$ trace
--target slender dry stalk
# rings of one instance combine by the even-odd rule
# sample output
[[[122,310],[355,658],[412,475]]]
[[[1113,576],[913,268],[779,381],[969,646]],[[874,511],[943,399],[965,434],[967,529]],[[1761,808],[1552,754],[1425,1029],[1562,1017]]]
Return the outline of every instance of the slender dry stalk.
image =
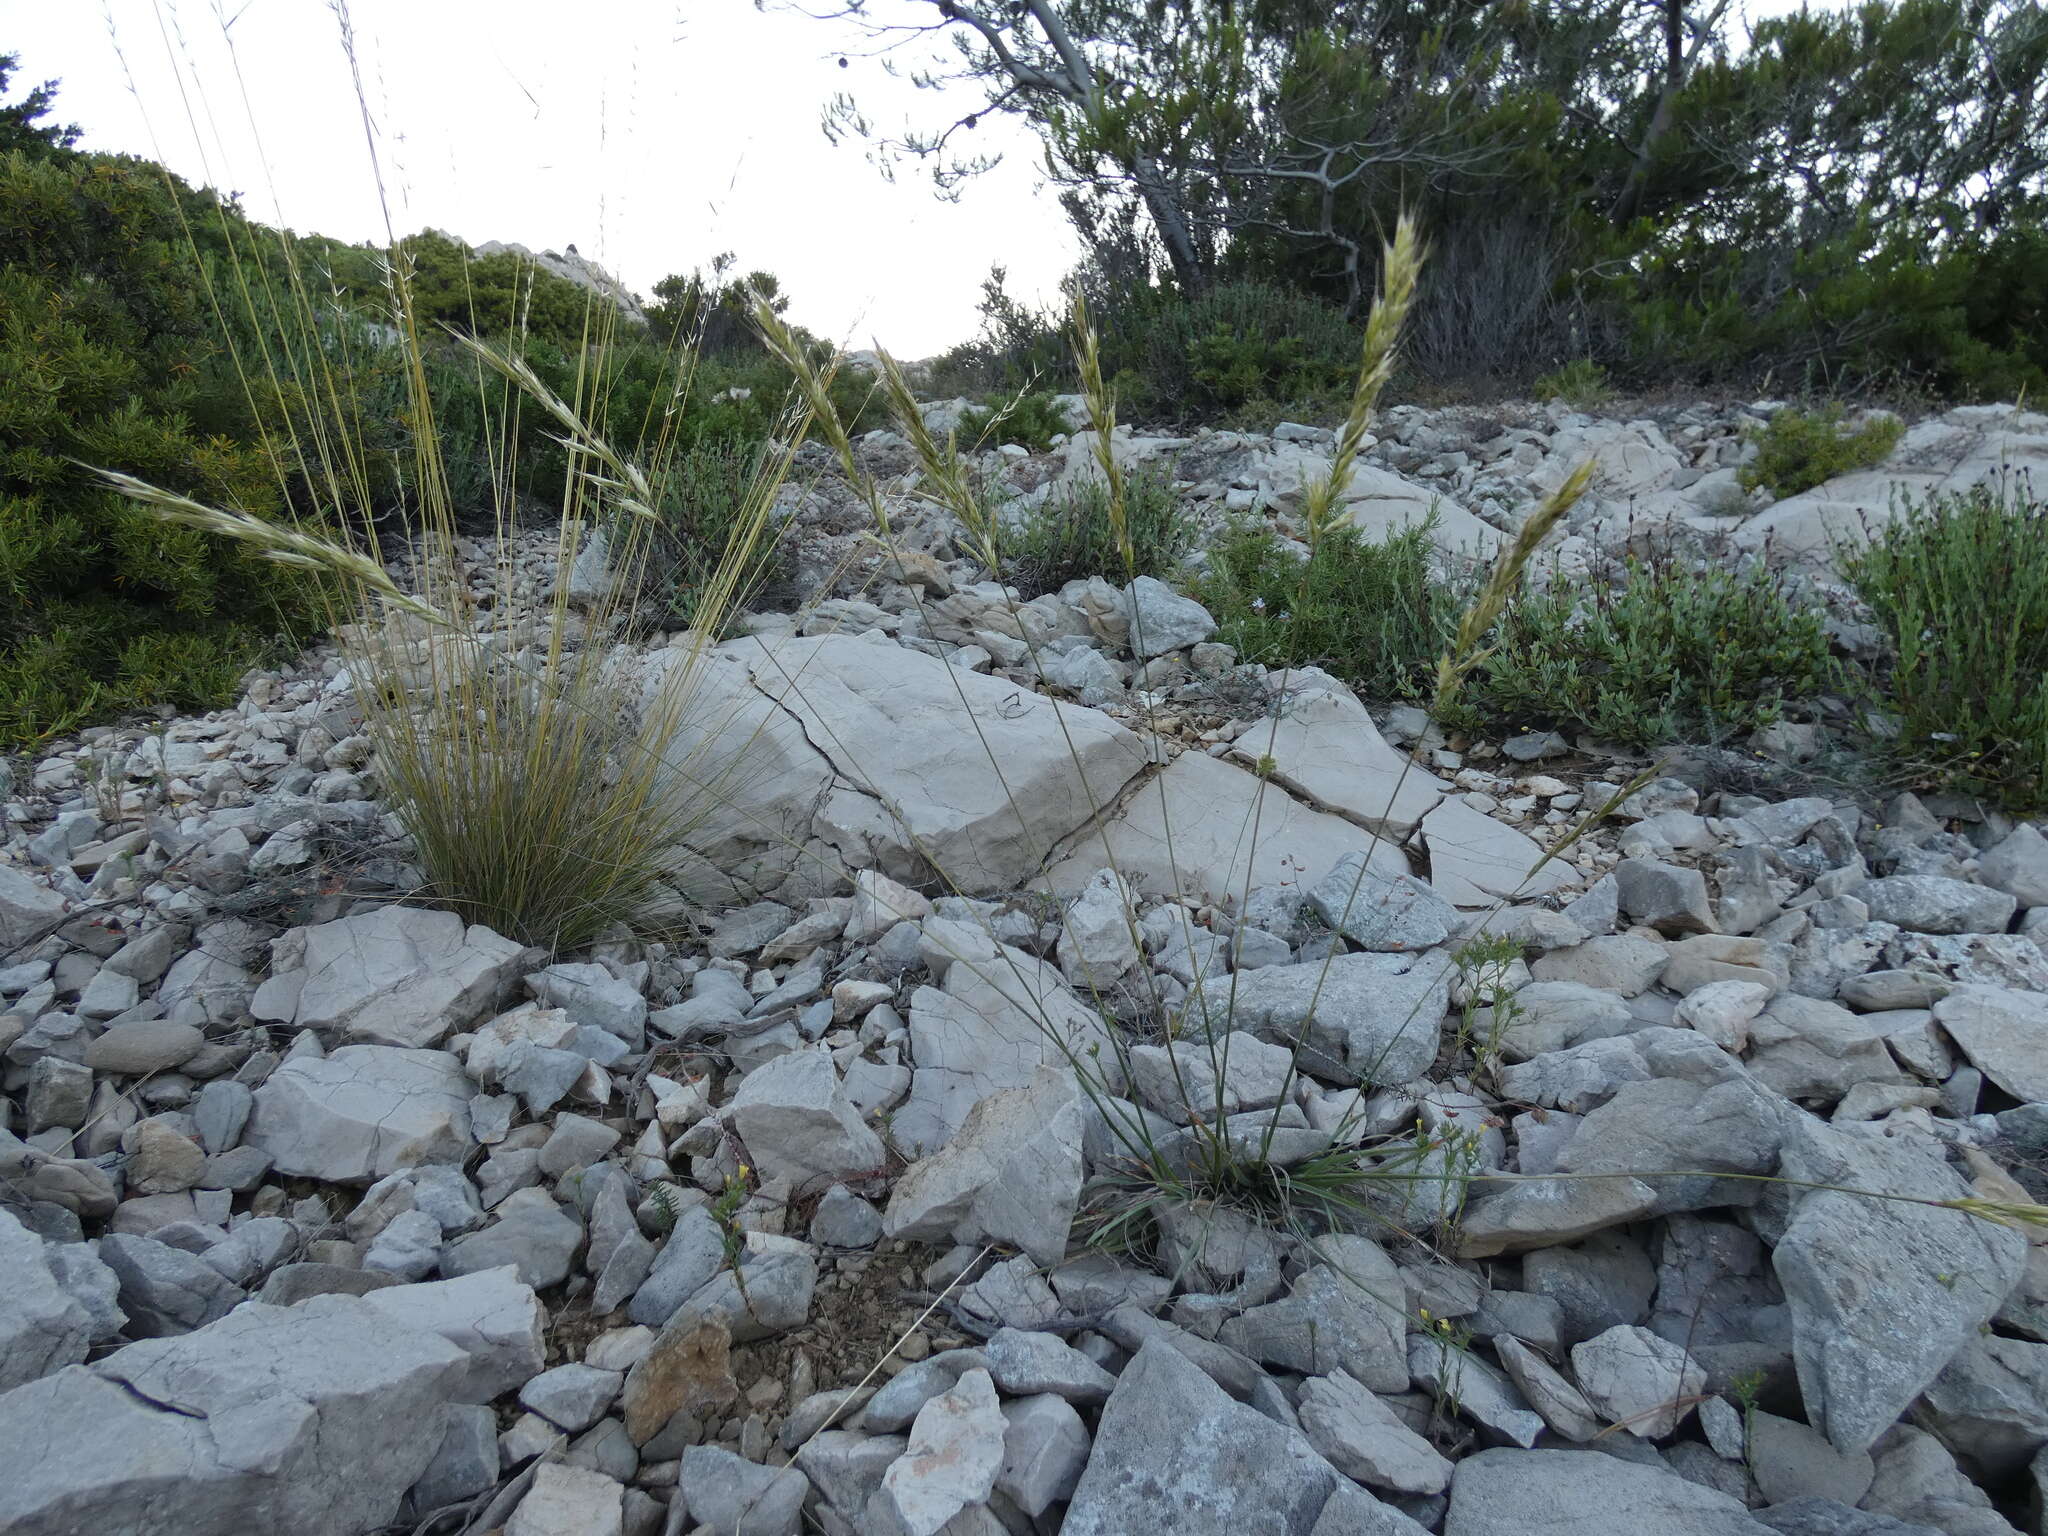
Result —
[[[1404,212],[1397,221],[1394,239],[1383,247],[1381,286],[1370,311],[1361,347],[1361,364],[1348,411],[1329,469],[1309,485],[1303,502],[1303,518],[1312,554],[1332,521],[1335,504],[1362,449],[1380,397],[1396,363],[1401,335],[1413,304],[1424,259],[1424,248],[1413,215]]]
[[[1493,652],[1484,642],[1511,598],[1520,590],[1525,573],[1541,543],[1585,492],[1596,468],[1594,460],[1582,462],[1524,521],[1513,540],[1500,552],[1483,586],[1463,614],[1452,640],[1438,662],[1430,712],[1441,717],[1465,681]]]

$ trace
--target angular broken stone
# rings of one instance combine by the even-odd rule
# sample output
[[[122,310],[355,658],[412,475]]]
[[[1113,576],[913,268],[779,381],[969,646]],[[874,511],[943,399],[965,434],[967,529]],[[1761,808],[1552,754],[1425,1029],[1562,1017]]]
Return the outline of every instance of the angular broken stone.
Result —
[[[136,1511],[147,1510],[146,1526],[187,1536],[244,1536],[255,1530],[341,1536],[376,1529],[396,1520],[401,1498],[437,1453],[442,1407],[464,1364],[461,1351],[435,1335],[397,1324],[360,1299],[323,1295],[286,1309],[252,1303],[198,1331],[172,1339],[147,1340],[0,1395],[0,1442],[9,1448],[9,1473],[0,1480],[0,1527],[23,1532],[136,1529]]]

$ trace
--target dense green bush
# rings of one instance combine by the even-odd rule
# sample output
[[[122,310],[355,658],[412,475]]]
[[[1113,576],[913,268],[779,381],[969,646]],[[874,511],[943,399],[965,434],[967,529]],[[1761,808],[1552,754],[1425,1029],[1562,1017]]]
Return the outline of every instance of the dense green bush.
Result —
[[[695,626],[715,602],[722,622],[777,593],[773,590],[787,572],[789,550],[771,526],[757,538],[748,537],[741,523],[749,514],[748,495],[766,469],[763,447],[725,438],[697,442],[676,455],[656,484],[656,510],[662,514],[662,537],[650,554],[656,578],[653,595],[681,627]],[[716,590],[716,579],[735,549],[745,552],[730,594]]]
[[[0,744],[28,744],[114,710],[168,705],[212,707],[230,698],[236,676],[279,635],[312,620],[315,594],[305,579],[237,546],[164,522],[102,486],[86,465],[126,471],[174,490],[265,516],[286,513],[280,471],[261,446],[257,410],[236,375],[203,286],[215,253],[192,245],[183,227],[239,226],[239,218],[144,162],[74,154],[54,146],[0,154],[0,423]]]
[[[1747,492],[1762,487],[1781,499],[1817,487],[1833,477],[1878,463],[1893,449],[1903,432],[1903,424],[1896,416],[1878,416],[1853,429],[1844,427],[1842,406],[1831,405],[1812,413],[1789,408],[1775,413],[1761,430],[1753,429],[1748,437],[1758,451],[1737,473],[1738,484]]]
[[[1162,579],[1175,568],[1189,547],[1192,529],[1169,480],[1139,472],[1124,477],[1124,515],[1133,557],[1127,567],[1106,487],[1098,481],[1086,481],[1052,497],[1028,515],[1010,547],[1010,578],[1028,597],[1056,590],[1069,581],[1098,575],[1120,585],[1142,574]]]
[[[1823,619],[1812,605],[1792,602],[1780,580],[1759,568],[1698,570],[1672,559],[1630,562],[1624,581],[1562,580],[1511,600],[1488,641],[1492,651],[1462,688],[1456,708],[1461,724],[1558,726],[1582,731],[1604,740],[1639,746],[1684,739],[1722,740],[1776,721],[1787,702],[1814,698],[1838,680]]]
[[[1538,376],[1531,387],[1538,400],[1560,399],[1580,410],[1593,410],[1610,403],[1615,396],[1605,369],[1589,359],[1575,359],[1555,371]]]
[[[1234,646],[1242,657],[1262,664],[1322,665],[1374,699],[1419,697],[1428,688],[1435,664],[1456,623],[1461,596],[1434,576],[1430,527],[1418,524],[1378,544],[1346,526],[1327,533],[1310,560],[1266,530],[1247,526],[1229,530],[1213,548],[1195,593],[1219,621],[1218,639]]]
[[[963,414],[956,436],[963,447],[1017,444],[1039,453],[1050,450],[1053,438],[1070,430],[1065,414],[1047,392],[1030,392],[999,400],[990,406],[972,408]]]
[[[2048,806],[2048,503],[2027,499],[2008,503],[1987,489],[1910,508],[1866,548],[1844,555],[1843,568],[1890,641],[1889,693],[1902,723],[1896,749],[1907,763],[1961,788],[1994,794],[2025,810]]]
[[[448,328],[498,343],[513,337],[534,337],[560,348],[576,349],[619,327],[617,312],[580,284],[549,271],[521,254],[505,250],[480,257],[466,244],[436,230],[425,230],[400,240],[397,259],[403,264],[422,341],[432,343]],[[323,274],[358,307],[387,319],[391,309],[385,251],[321,240],[316,243]]]

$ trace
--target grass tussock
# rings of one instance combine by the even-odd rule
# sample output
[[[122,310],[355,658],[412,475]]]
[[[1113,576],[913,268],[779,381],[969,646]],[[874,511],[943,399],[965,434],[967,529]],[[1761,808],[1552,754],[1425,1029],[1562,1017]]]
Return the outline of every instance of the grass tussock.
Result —
[[[1191,520],[1170,481],[1156,474],[1139,472],[1126,478],[1123,519],[1129,542],[1128,559],[1111,514],[1110,489],[1101,481],[1087,481],[1067,488],[1028,514],[1008,545],[1008,571],[1026,597],[1057,590],[1069,581],[1099,575],[1122,585],[1140,575],[1164,579],[1173,573],[1194,542]]]
[[[1891,654],[1883,689],[1900,722],[1895,752],[1922,780],[1991,795],[2022,811],[2048,806],[2048,503],[1981,487],[1963,496],[1939,497],[1907,509],[1862,549],[1842,552],[1843,569],[1885,634]]]

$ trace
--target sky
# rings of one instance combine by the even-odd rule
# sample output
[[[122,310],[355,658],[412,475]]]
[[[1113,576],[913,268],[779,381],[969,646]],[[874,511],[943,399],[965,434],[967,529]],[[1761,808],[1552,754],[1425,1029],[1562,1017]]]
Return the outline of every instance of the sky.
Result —
[[[349,240],[382,242],[387,230],[363,119],[370,118],[392,227],[401,234],[432,225],[475,244],[494,239],[559,250],[572,242],[644,295],[662,275],[693,270],[729,249],[741,270],[775,271],[799,324],[854,347],[880,342],[902,358],[926,357],[974,334],[981,286],[993,263],[1008,268],[1012,293],[1048,299],[1077,256],[1077,244],[1041,174],[1037,146],[1014,118],[984,119],[976,140],[1005,160],[953,203],[939,200],[922,168],[905,166],[888,182],[859,142],[827,144],[819,116],[834,93],[849,89],[879,128],[932,122],[944,103],[888,73],[842,25],[720,0],[347,0],[360,93],[331,0],[0,0],[0,48],[21,55],[15,86],[60,78],[56,118],[84,127],[83,147],[156,157],[190,180],[239,192],[254,217]]]

